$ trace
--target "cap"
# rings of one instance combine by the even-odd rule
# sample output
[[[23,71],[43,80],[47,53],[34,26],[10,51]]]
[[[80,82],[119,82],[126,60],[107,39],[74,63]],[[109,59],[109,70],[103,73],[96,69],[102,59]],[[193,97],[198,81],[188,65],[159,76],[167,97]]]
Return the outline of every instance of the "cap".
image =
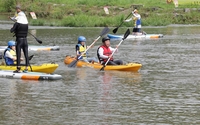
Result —
[[[109,40],[111,39],[108,37],[104,37],[103,39],[102,37],[102,42],[106,42],[104,41]]]
[[[21,9],[21,7],[22,6],[18,5],[17,4],[16,9]]]
[[[136,10],[135,8],[133,12],[138,12],[137,8]]]

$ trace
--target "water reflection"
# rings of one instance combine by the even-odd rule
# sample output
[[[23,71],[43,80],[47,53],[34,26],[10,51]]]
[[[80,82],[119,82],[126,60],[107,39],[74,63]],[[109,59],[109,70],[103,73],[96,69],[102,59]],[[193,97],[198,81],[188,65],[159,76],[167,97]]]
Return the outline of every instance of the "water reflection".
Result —
[[[23,84],[19,83],[15,80],[11,80],[10,79],[11,83],[9,87],[9,93],[8,110],[9,108],[7,115],[10,116],[9,119],[12,122],[10,123],[21,124],[27,123],[25,121],[28,116],[29,118],[30,112],[29,114],[28,108],[27,106],[29,102],[27,100],[28,98],[31,99],[31,96],[26,94],[27,93],[29,93],[31,86],[27,85],[29,84],[24,84],[28,81],[21,81],[25,83]]]
[[[98,108],[100,109],[100,113],[102,113],[102,119],[101,117],[102,122],[107,122],[109,119],[110,118],[106,116],[110,116],[108,115],[111,114],[112,105],[113,99],[111,94],[112,92],[112,84],[114,80],[113,78],[113,74],[112,74],[109,72],[100,72],[102,73],[98,73],[100,74],[99,78],[101,82],[99,94],[99,98],[97,104],[98,102]]]

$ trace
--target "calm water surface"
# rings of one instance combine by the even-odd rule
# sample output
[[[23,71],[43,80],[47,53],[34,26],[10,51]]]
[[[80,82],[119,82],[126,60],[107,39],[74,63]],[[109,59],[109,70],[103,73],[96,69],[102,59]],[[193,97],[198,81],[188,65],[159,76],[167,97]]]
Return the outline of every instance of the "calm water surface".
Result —
[[[200,53],[200,33],[199,26],[170,26],[166,27],[146,27],[142,29],[148,33],[160,33],[166,35],[161,39],[155,39],[147,40],[143,39],[133,40],[126,40],[122,43],[114,57],[124,60],[126,62],[139,62],[144,65],[138,73],[128,72],[108,71],[102,72],[88,68],[68,68],[63,62],[66,55],[75,55],[74,47],[77,42],[77,36],[82,35],[86,36],[88,46],[97,37],[103,28],[65,28],[43,27],[31,27],[30,32],[34,33],[37,37],[43,41],[43,45],[60,45],[60,51],[48,52],[29,52],[35,55],[31,62],[33,64],[38,64],[52,62],[59,63],[59,68],[54,72],[63,76],[63,80],[53,81],[28,81],[12,79],[0,78],[0,124],[13,125],[19,124],[30,125],[45,125],[50,124],[55,125],[78,124],[126,124],[143,125],[147,124],[158,125],[175,125],[173,124],[195,125],[200,124],[200,79],[199,75]],[[2,24],[0,30],[0,45],[6,45],[7,41],[13,39],[12,34],[10,34],[8,29],[12,25]],[[101,44],[101,40],[88,52],[92,56],[96,56],[96,49]],[[28,36],[29,44],[40,45],[30,36]],[[120,28],[118,31],[119,34],[123,34],[127,28]],[[112,46],[118,45],[119,41],[112,41]]]

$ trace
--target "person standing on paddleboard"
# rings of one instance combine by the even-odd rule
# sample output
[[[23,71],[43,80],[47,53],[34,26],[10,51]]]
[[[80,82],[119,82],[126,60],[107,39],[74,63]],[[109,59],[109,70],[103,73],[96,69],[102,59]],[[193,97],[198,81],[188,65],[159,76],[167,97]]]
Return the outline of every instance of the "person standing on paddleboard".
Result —
[[[139,14],[137,9],[133,10],[135,11],[132,11],[133,16],[129,19],[128,19],[123,22],[130,22],[132,19],[134,22],[133,35],[142,35],[141,32],[141,18],[140,14]]]
[[[27,41],[28,27],[28,21],[26,16],[24,12],[22,11],[21,10],[20,6],[16,6],[16,8],[17,16],[11,18],[10,16],[10,19],[15,21],[14,25],[13,26],[10,30],[11,33],[15,33],[16,39],[16,48],[17,64],[17,70],[13,72],[18,73],[22,71],[20,71],[21,69],[20,63],[21,53],[21,48],[23,51],[25,59],[25,63],[26,67],[23,71],[24,72],[28,72],[28,67],[29,63],[28,56],[28,45]]]
[[[123,65],[123,61],[121,60],[114,60],[112,56],[112,52],[116,50],[115,49],[111,47],[110,46],[110,39],[109,37],[106,37],[102,38],[102,43],[103,43],[97,50],[97,56],[101,64],[104,65],[107,61],[110,57],[109,63],[108,61],[107,65]]]
[[[94,57],[95,58],[90,58],[87,56],[87,52],[85,52],[87,48],[86,43],[85,45],[86,41],[86,38],[83,36],[79,36],[78,39],[78,44],[75,46],[77,59],[84,60],[82,61],[89,62],[98,62],[98,60]]]

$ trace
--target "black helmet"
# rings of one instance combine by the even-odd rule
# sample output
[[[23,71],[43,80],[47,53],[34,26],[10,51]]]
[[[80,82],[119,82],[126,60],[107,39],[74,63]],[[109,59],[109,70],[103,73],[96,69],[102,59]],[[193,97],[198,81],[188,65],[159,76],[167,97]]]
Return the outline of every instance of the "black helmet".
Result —
[[[106,42],[104,41],[109,40],[111,39],[108,37],[103,37],[102,40],[102,42]]]

